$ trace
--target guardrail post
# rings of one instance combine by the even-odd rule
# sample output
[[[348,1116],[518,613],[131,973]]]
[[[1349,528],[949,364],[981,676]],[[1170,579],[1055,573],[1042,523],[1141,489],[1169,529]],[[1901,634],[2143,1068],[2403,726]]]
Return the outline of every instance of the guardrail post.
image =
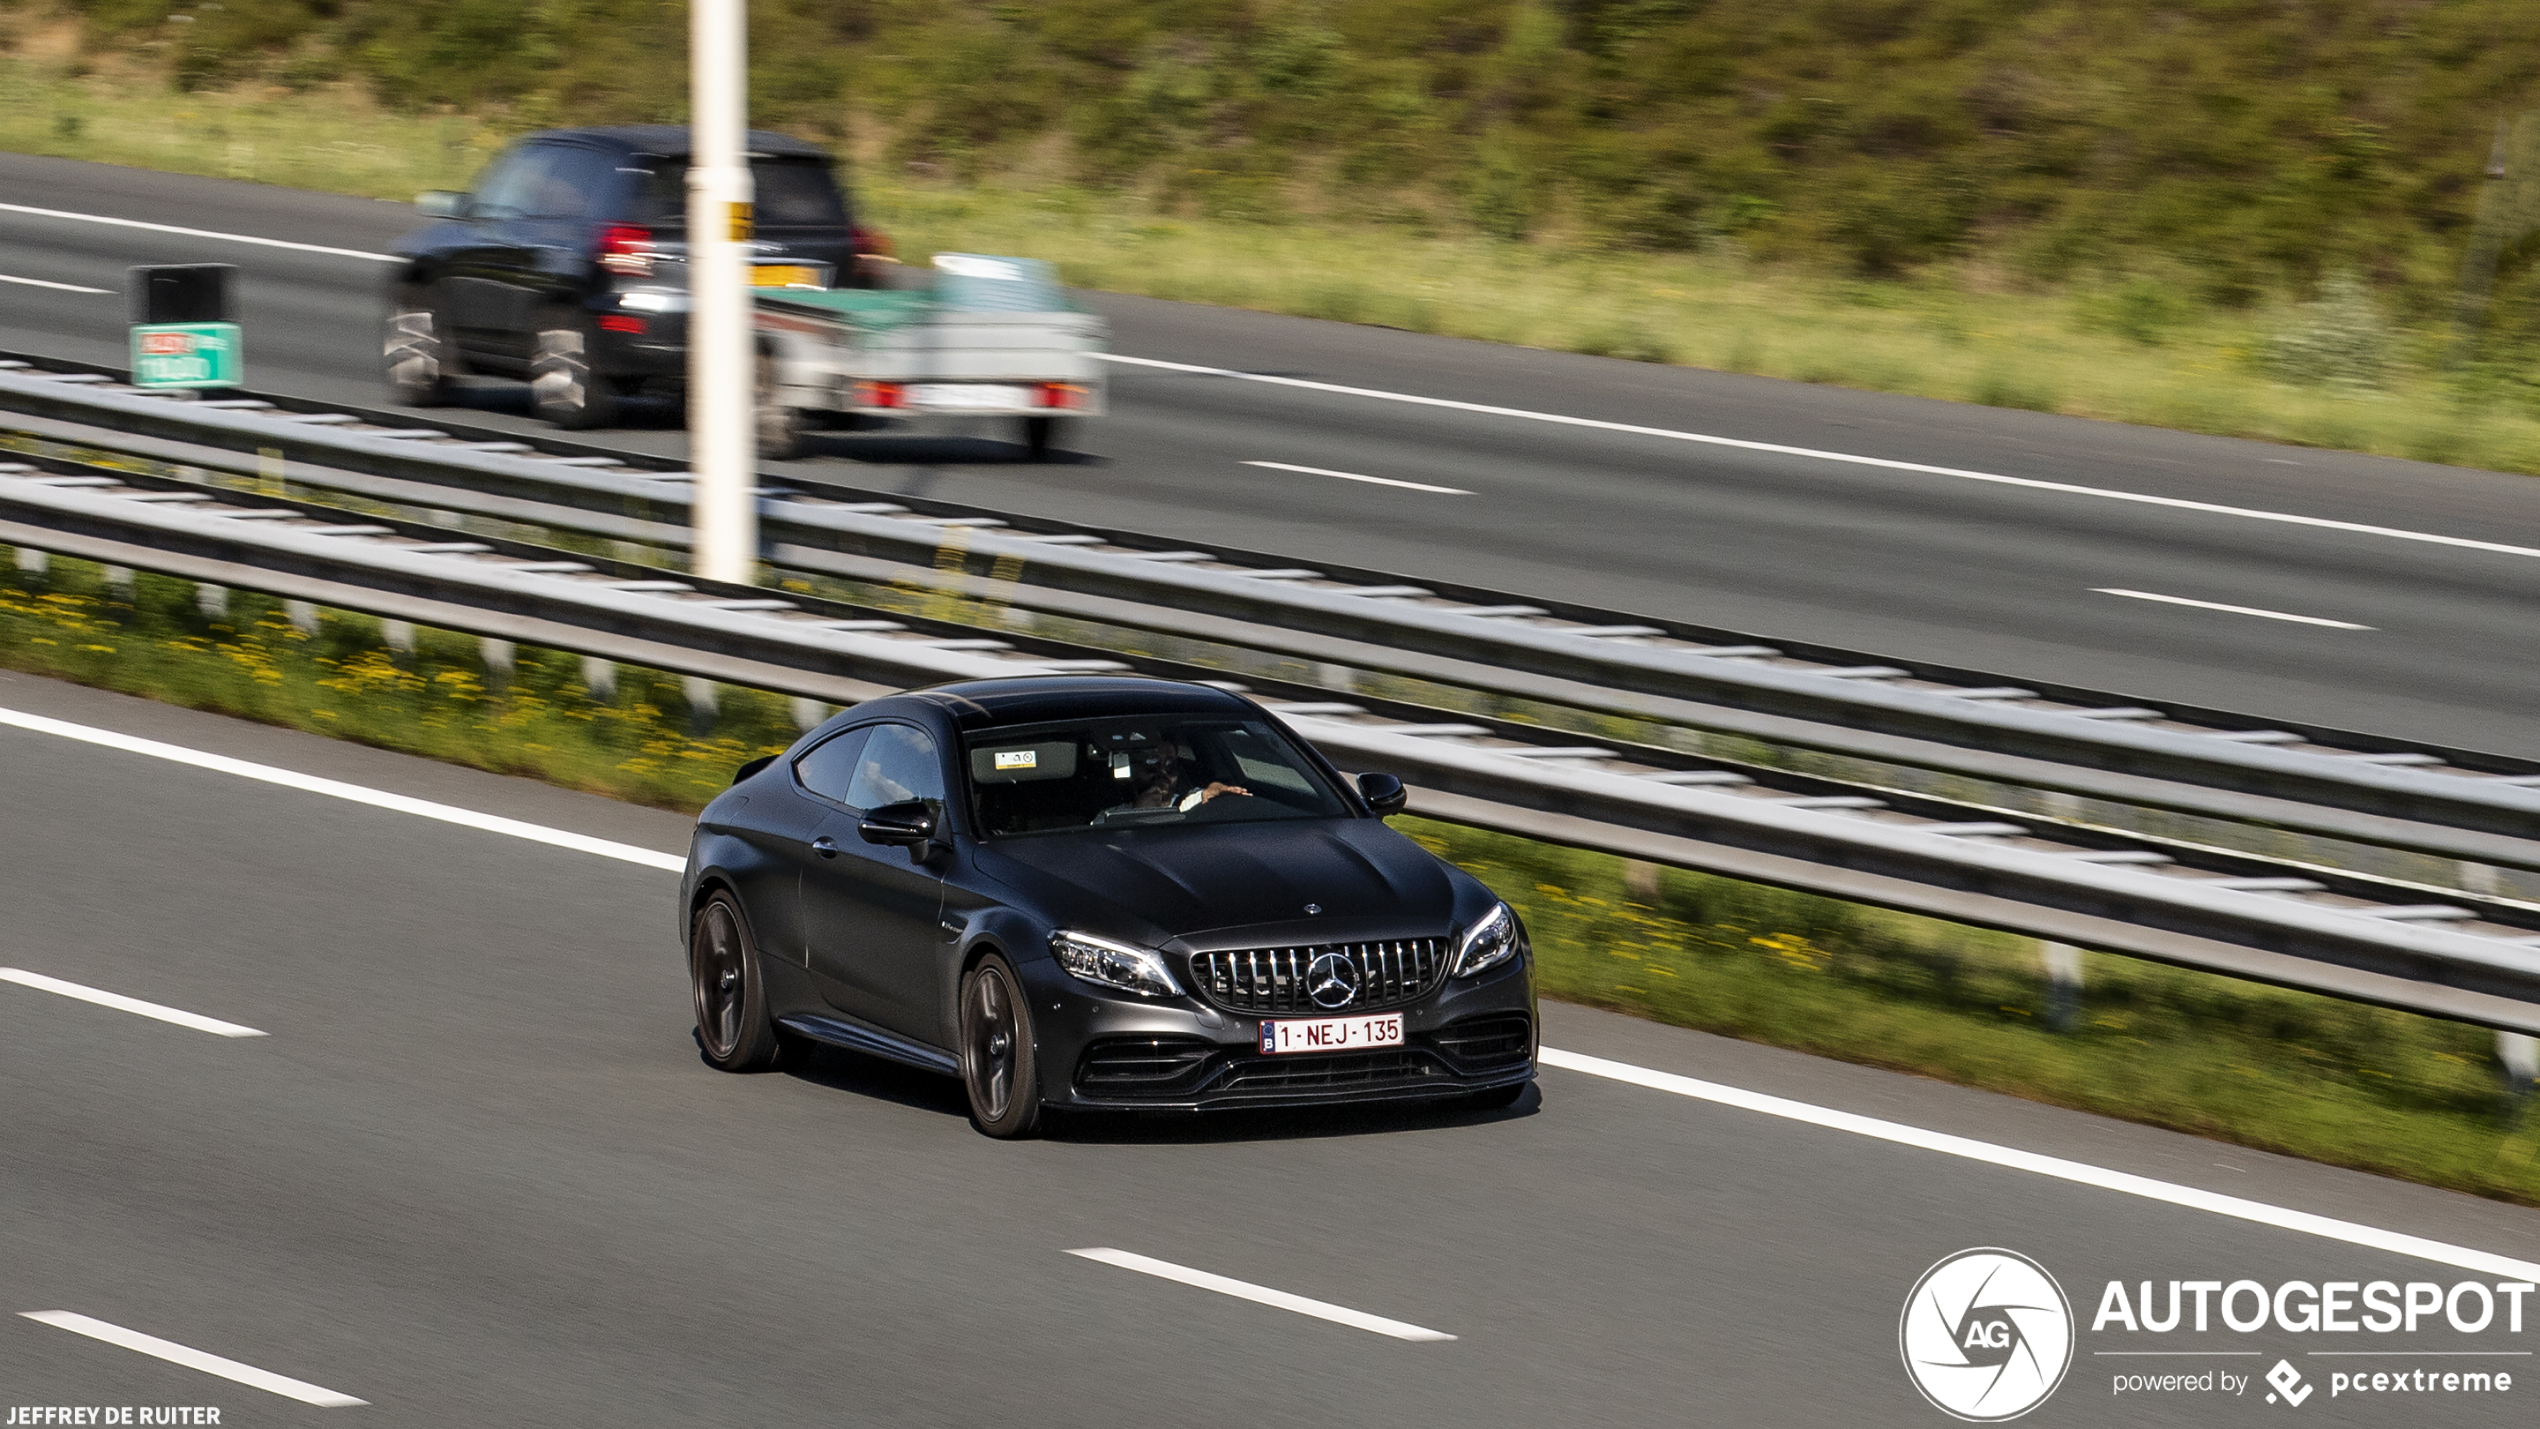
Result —
[[[396,619],[382,619],[381,626],[383,642],[392,653],[412,656],[416,647],[414,626],[409,622]]]
[[[584,656],[581,661],[581,673],[586,689],[595,700],[610,702],[614,700],[616,692],[616,667],[614,662],[600,657]]]
[[[226,618],[229,612],[229,591],[225,587],[207,582],[198,582],[196,588],[197,608],[208,619],[217,620]]]
[[[2540,1040],[2529,1034],[2500,1031],[2496,1033],[2497,1056],[2506,1073],[2510,1090],[2518,1105],[2532,1094],[2535,1077],[2540,1077]]]
[[[2049,1026],[2058,1031],[2069,1031],[2077,1019],[2083,979],[2082,950],[2067,944],[2048,941],[2039,944],[2041,962],[2047,979],[2046,1016]]]
[[[719,711],[719,694],[716,682],[699,676],[683,676],[682,687],[689,713],[689,726],[692,734],[702,736],[711,732]]]
[[[15,565],[18,570],[32,574],[41,575],[49,571],[49,555],[42,550],[25,546],[15,548]]]
[[[828,717],[829,709],[824,702],[796,695],[790,699],[790,715],[797,728],[806,732],[818,726]]]

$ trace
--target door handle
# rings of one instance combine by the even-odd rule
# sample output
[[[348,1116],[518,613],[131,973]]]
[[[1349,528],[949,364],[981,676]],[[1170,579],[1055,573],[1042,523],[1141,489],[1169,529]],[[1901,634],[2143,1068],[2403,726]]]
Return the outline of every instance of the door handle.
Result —
[[[812,848],[824,858],[834,858],[838,854],[839,846],[833,838],[822,834],[813,841]]]

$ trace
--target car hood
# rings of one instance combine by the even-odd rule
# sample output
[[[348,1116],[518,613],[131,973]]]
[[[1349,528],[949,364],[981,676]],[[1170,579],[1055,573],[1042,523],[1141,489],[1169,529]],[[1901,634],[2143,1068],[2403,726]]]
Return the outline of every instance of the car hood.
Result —
[[[981,868],[1030,895],[1054,924],[1156,944],[1180,939],[1196,947],[1225,941],[1208,935],[1242,929],[1317,941],[1392,936],[1436,936],[1448,930],[1456,904],[1455,878],[1438,859],[1377,821],[1361,819],[1255,823],[1094,831],[999,840],[982,850]]]

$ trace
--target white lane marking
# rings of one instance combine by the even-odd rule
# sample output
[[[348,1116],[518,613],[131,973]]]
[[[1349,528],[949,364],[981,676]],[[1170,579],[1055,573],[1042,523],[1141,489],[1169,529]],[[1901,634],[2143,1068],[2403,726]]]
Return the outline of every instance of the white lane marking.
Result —
[[[1305,474],[1310,474],[1352,481],[1447,495],[1469,495],[1474,493],[1468,490],[1405,480],[1263,460],[1251,460],[1241,463],[1249,466]]]
[[[2093,588],[2094,593],[2282,621],[2347,630],[2368,631],[2375,628],[2357,623],[2181,597],[2121,588]]]
[[[2540,1263],[2536,1263],[2007,1147],[1580,1054],[1543,1047],[1538,1056],[1543,1064],[1805,1123],[2206,1212],[2519,1281],[2540,1281]]]
[[[1854,1114],[1548,1047],[1538,1054],[1542,1064],[1969,1159],[2516,1280],[2540,1281],[2540,1265],[2450,1244]],[[684,859],[609,841],[380,792],[0,708],[0,723],[143,753],[253,778],[671,871],[684,871]],[[1126,1252],[1077,1252],[1102,1258]]]
[[[1758,441],[1395,392],[1110,353],[1096,353],[1095,358],[1109,362],[1494,416],[1981,482],[2021,488],[2524,557],[2540,558],[2540,548],[2117,490]]]
[[[8,982],[226,1037],[261,1037],[267,1034],[259,1030],[15,968],[0,967],[0,982]]]
[[[1453,1341],[1457,1336],[1115,1249],[1090,1248],[1069,1250],[1068,1254],[1387,1336],[1411,1341]]]
[[[357,803],[669,871],[684,871],[685,858],[631,845],[488,814],[22,712],[0,708],[0,725],[53,735]]]
[[[393,255],[112,217],[0,202],[0,211],[238,243],[250,245],[389,263],[405,261]]]
[[[0,274],[0,282],[84,294],[107,294],[113,290],[52,281]]]
[[[322,1408],[363,1406],[367,1401],[75,1313],[64,1311],[22,1312],[23,1317]]]

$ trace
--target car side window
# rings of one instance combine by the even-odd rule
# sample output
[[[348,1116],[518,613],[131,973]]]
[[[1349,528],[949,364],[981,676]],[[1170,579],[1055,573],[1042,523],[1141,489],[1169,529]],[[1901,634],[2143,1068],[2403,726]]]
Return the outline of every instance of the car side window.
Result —
[[[552,145],[534,144],[518,148],[501,160],[481,180],[470,198],[469,218],[507,221],[531,215],[553,170],[566,152]]]
[[[847,794],[856,777],[858,757],[874,731],[871,726],[846,731],[823,742],[797,759],[794,764],[795,777],[803,788],[819,796],[842,803],[848,803]]]
[[[597,214],[615,180],[615,165],[610,156],[597,150],[573,146],[556,146],[525,203],[525,217],[568,220]]]
[[[864,749],[844,802],[860,811],[914,799],[940,801],[945,797],[941,763],[934,741],[922,731],[907,725],[889,724],[878,726]]]

